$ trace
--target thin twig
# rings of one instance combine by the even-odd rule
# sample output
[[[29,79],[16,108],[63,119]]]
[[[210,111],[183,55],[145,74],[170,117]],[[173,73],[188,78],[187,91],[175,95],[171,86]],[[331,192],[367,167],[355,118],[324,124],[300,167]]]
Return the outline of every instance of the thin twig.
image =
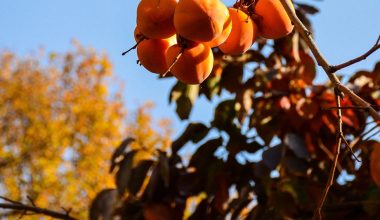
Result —
[[[357,162],[361,162],[361,161],[355,154],[350,146],[350,145],[343,135],[343,133],[339,134],[341,135],[341,139],[342,139],[346,146],[349,150],[353,156],[354,158]]]
[[[0,197],[2,199],[9,202],[10,203],[0,203],[0,209],[8,209],[16,211],[20,211],[21,213],[20,217],[21,217],[30,213],[27,212],[35,213],[36,214],[40,214],[51,217],[56,219],[71,220],[77,220],[77,219],[69,215],[69,212],[67,211],[64,213],[59,212],[43,208],[40,208],[33,205],[33,206],[28,205],[18,202],[12,200],[4,197]]]
[[[333,72],[335,72],[339,70],[349,66],[366,59],[369,56],[373,53],[380,48],[380,34],[377,40],[373,46],[367,52],[362,55],[358,57],[341,64],[332,66],[331,67],[330,71]]]
[[[356,106],[342,106],[338,109],[345,110],[351,110],[349,109],[358,110],[368,110],[368,107]],[[338,108],[339,107],[335,106],[331,106],[333,107],[329,107],[322,110],[333,110]]]
[[[314,219],[320,220],[321,218],[321,211],[327,197],[329,191],[332,185],[333,185],[335,173],[338,162],[339,155],[342,142],[343,132],[342,125],[343,127],[342,116],[342,112],[340,108],[338,108],[337,110],[338,120],[338,124],[337,122],[338,129],[336,150],[334,157],[333,163],[331,168],[327,183],[325,188],[321,199],[318,206],[315,211],[313,218]],[[341,107],[341,96],[339,95],[339,91],[335,90],[335,97],[336,103],[338,107]]]
[[[165,77],[171,70],[175,64],[176,64],[178,60],[182,55],[184,51],[185,47],[181,47],[181,49],[177,56],[175,58],[172,64],[171,64],[166,72],[160,75],[161,77]]]
[[[23,204],[19,202],[8,198],[3,196],[0,196],[0,199],[4,200],[13,204]]]
[[[127,53],[134,49],[136,49],[139,44],[147,38],[144,37],[140,37],[134,46],[129,49],[126,51],[122,53],[122,56],[126,55]]]
[[[295,27],[312,52],[314,56],[317,61],[318,65],[322,67],[335,88],[340,92],[342,92],[350,97],[357,105],[368,108],[368,112],[376,121],[380,121],[380,114],[374,109],[373,109],[371,105],[365,101],[346,86],[342,84],[334,72],[333,68],[327,61],[323,56],[319,49],[315,43],[310,33],[305,26],[296,15],[295,11],[292,10],[290,4],[287,0],[280,0],[285,10],[295,26]]]
[[[364,139],[363,141],[366,141],[374,137],[379,134],[380,134],[380,130],[377,131],[373,133],[369,136]]]
[[[36,208],[36,206],[33,199],[29,196],[27,196],[27,198],[34,208],[35,206]]]

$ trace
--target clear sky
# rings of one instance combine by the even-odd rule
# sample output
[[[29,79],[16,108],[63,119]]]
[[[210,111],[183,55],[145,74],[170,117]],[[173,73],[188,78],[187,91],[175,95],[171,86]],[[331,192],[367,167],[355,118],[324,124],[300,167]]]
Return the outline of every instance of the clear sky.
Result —
[[[153,100],[156,104],[153,114],[158,117],[167,117],[172,119],[176,128],[183,128],[175,114],[174,106],[168,106],[168,96],[171,86],[175,84],[175,79],[157,80],[157,75],[148,72],[136,64],[136,53],[132,52],[124,57],[120,55],[122,51],[134,44],[133,32],[135,25],[135,18],[136,8],[139,1],[135,0],[53,0],[0,0],[0,50],[7,49],[15,52],[22,57],[42,46],[47,51],[64,52],[71,48],[71,40],[76,39],[85,46],[91,46],[97,50],[106,52],[109,56],[114,65],[114,72],[125,85],[124,97],[128,108],[133,109],[146,100]],[[380,33],[380,0],[336,0],[312,1],[304,1],[309,2],[319,7],[322,12],[312,17],[317,43],[325,56],[333,64],[337,64],[359,55],[370,48]],[[212,105],[201,99],[193,111],[190,120],[204,120],[208,121],[213,113]],[[347,75],[359,69],[372,69],[375,62],[380,60],[379,50],[366,60],[342,71]],[[323,72],[319,71],[319,80],[325,79]],[[223,1],[230,5],[233,1]]]

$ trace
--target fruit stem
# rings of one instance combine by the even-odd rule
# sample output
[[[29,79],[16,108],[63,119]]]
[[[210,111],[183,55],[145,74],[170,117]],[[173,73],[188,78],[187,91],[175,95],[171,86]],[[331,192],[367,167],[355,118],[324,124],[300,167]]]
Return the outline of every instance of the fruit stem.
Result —
[[[126,55],[126,54],[132,50],[137,48],[137,47],[143,40],[148,39],[146,37],[142,36],[141,36],[135,45],[126,51],[122,53],[122,56]]]
[[[167,71],[165,73],[161,74],[161,77],[165,77],[171,70],[173,66],[177,63],[178,60],[182,55],[185,49],[185,47],[181,47],[181,49],[177,56],[175,58],[173,62],[169,67]]]

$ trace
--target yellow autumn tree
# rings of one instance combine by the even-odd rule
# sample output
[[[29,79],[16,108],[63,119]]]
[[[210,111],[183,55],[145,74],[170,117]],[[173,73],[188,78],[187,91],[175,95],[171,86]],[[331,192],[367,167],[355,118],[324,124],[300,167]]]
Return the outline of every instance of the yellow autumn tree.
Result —
[[[32,200],[36,205],[49,208],[58,209],[62,207],[72,210],[71,214],[81,219],[85,219],[90,201],[94,198],[97,192],[106,187],[112,187],[114,183],[113,176],[109,174],[109,160],[114,149],[125,136],[133,136],[137,139],[135,147],[144,146],[151,148],[164,148],[170,145],[170,125],[164,121],[155,125],[150,115],[151,104],[147,104],[141,107],[127,119],[121,96],[117,91],[109,92],[109,87],[112,82],[112,68],[109,60],[106,55],[98,54],[93,50],[76,45],[75,50],[64,54],[50,54],[47,60],[42,57],[31,57],[20,59],[14,53],[4,52],[0,55],[0,190],[1,195],[20,201]]]

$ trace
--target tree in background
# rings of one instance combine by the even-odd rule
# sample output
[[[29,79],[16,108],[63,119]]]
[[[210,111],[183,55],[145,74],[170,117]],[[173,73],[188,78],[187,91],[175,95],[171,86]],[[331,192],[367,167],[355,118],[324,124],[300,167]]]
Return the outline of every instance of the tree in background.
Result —
[[[109,60],[105,55],[101,55],[92,50],[76,45],[76,49],[66,54],[50,54],[50,58],[47,63],[40,57],[32,56],[28,58],[21,59],[9,52],[2,53],[0,59],[0,187],[2,195],[21,202],[32,201],[34,205],[57,209],[61,207],[72,210],[72,214],[81,219],[85,219],[90,201],[101,188],[114,186],[113,176],[109,175],[109,165],[106,158],[110,158],[114,148],[122,136],[130,135],[136,138],[135,147],[143,146],[162,148],[169,146],[170,126],[166,121],[157,127],[150,116],[151,103],[142,106],[128,119],[119,91],[109,91],[109,85],[113,85],[112,80],[112,68]],[[17,217],[21,213],[13,212],[4,215],[13,214]]]

